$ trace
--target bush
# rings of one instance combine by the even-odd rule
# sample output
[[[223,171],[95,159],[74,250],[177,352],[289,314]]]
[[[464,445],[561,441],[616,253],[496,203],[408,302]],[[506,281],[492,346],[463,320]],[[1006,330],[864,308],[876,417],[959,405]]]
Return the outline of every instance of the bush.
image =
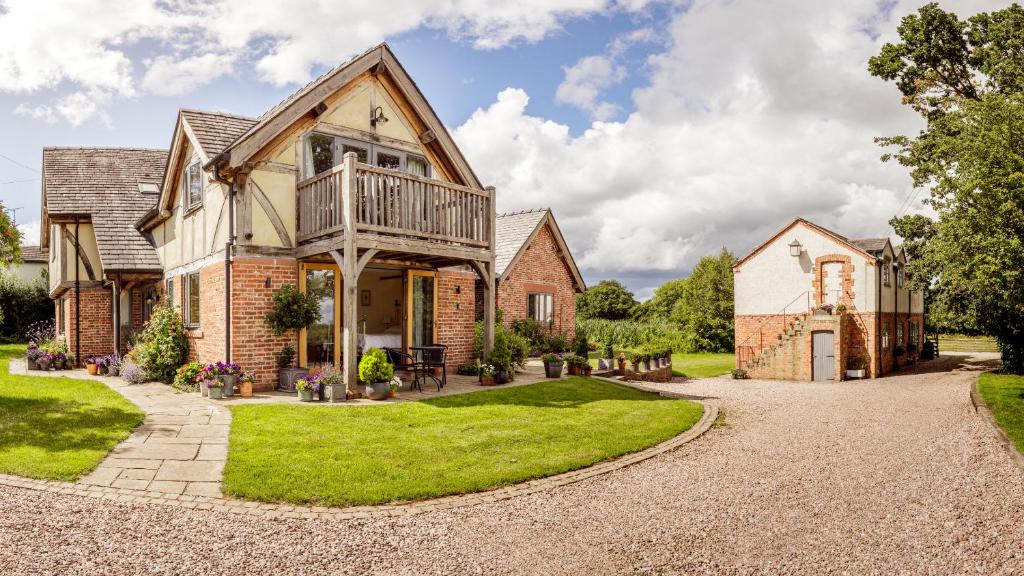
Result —
[[[480,373],[480,365],[475,362],[471,363],[467,363],[458,365],[457,370],[457,374],[467,376],[478,376]]]
[[[147,377],[168,384],[173,382],[177,369],[186,361],[189,349],[184,327],[180,315],[172,308],[162,305],[155,308],[139,339],[139,343],[132,352]]]
[[[47,321],[52,325],[54,314],[54,305],[48,294],[46,283],[42,281],[26,283],[16,278],[0,275],[0,325],[0,342],[20,342],[34,324]]]
[[[125,360],[121,372],[122,379],[131,384],[139,384],[147,381],[146,375],[143,369],[133,362],[129,360]]]
[[[576,340],[575,353],[577,356],[581,356],[585,358],[589,356],[589,346],[587,337],[585,333],[579,333]]]
[[[569,351],[570,347],[570,344],[567,338],[561,334],[555,334],[548,338],[545,347],[547,352],[561,353]]]
[[[496,329],[493,348],[487,360],[491,364],[495,366],[499,371],[511,372],[513,365],[513,356],[509,341],[510,333],[504,329]]]
[[[514,333],[522,337],[526,338],[530,346],[534,350],[542,350],[546,346],[549,330],[538,322],[532,319],[522,319],[514,322],[512,329]]]
[[[731,371],[732,378],[737,380],[750,379],[747,371],[743,369],[735,369]]]
[[[290,330],[298,330],[310,327],[322,319],[318,299],[314,293],[303,294],[296,286],[284,285],[273,293],[273,308],[265,317],[266,324],[279,336]]]
[[[204,365],[197,361],[191,361],[179,368],[176,372],[172,386],[177,389],[186,392],[192,392],[199,391],[199,384],[197,379],[203,371]]]
[[[531,350],[530,341],[525,337],[505,327],[499,322],[495,323],[495,348],[500,338],[508,348],[509,358],[506,370],[520,369],[524,367]],[[478,361],[483,359],[483,322],[479,321],[475,323],[474,344],[474,356]],[[492,357],[489,362],[498,366]]]
[[[359,364],[358,370],[360,380],[366,383],[388,382],[393,378],[394,372],[393,366],[389,363],[386,355],[383,350],[376,348],[370,348],[363,356]]]
[[[279,369],[287,368],[291,366],[295,358],[296,354],[295,348],[289,344],[284,346],[280,352],[276,356],[276,364]]]
[[[603,351],[603,358],[608,359],[614,358],[614,352],[613,343],[609,342],[605,344]]]

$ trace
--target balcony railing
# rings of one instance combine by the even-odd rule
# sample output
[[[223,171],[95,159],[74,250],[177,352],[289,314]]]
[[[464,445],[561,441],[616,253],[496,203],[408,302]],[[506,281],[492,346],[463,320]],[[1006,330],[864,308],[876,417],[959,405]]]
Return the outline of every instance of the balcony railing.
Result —
[[[298,221],[297,240],[301,242],[345,232],[344,210],[351,205],[356,231],[413,238],[478,247],[490,247],[494,194],[493,189],[481,190],[355,162],[353,158],[346,157],[345,162],[331,170],[298,183]]]

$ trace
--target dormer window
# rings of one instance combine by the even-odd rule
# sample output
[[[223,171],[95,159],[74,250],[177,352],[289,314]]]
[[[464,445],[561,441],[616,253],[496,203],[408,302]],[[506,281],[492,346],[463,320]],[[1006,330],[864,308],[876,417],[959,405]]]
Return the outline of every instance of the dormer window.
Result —
[[[183,193],[187,203],[186,208],[190,209],[201,204],[203,199],[202,180],[202,172],[200,163],[198,161],[191,164],[185,169],[183,177]]]
[[[891,271],[892,267],[891,263],[888,259],[884,259],[882,267],[882,278],[884,286],[891,286]]]

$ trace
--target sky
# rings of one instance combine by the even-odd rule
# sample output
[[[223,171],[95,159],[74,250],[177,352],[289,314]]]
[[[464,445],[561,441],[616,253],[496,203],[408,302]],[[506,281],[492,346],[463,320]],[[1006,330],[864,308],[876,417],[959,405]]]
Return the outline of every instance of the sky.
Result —
[[[888,221],[894,214],[926,210],[904,167],[880,161],[875,136],[915,133],[923,126],[892,85],[867,74],[867,59],[895,37],[899,20],[922,5],[924,0],[517,0],[389,0],[371,4],[349,0],[222,0],[204,3],[171,0],[0,0],[0,202],[15,212],[26,243],[38,242],[42,146],[97,146],[168,147],[178,108],[197,108],[258,116],[315,76],[382,41],[388,42],[450,131],[484,184],[497,186],[499,212],[551,207],[588,285],[607,278],[620,279],[642,299],[667,279],[686,276],[700,257],[727,248],[741,257],[798,215],[852,237],[892,236]],[[1008,5],[990,0],[947,0],[939,3],[964,17]]]

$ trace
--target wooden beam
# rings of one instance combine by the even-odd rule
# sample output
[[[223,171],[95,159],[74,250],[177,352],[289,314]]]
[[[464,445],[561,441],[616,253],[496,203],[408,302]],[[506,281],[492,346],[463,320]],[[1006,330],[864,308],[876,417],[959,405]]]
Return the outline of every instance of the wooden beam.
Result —
[[[248,184],[248,190],[260,205],[263,209],[278,235],[283,246],[290,248],[293,244],[284,222],[267,196],[258,185],[255,180],[250,177]]]
[[[77,248],[77,253],[87,274],[89,280],[93,281],[97,280],[94,270],[88,256],[82,248],[80,242],[75,246],[75,240],[74,235],[65,227],[63,230],[66,240]]]
[[[354,240],[360,248],[373,248],[378,250],[450,258],[458,260],[486,260],[491,257],[492,251],[486,248],[477,248],[415,239],[369,234],[361,234]]]
[[[357,278],[361,274],[365,267],[368,263],[379,251],[375,249],[368,249],[363,255],[359,257],[356,267],[356,274]]]

